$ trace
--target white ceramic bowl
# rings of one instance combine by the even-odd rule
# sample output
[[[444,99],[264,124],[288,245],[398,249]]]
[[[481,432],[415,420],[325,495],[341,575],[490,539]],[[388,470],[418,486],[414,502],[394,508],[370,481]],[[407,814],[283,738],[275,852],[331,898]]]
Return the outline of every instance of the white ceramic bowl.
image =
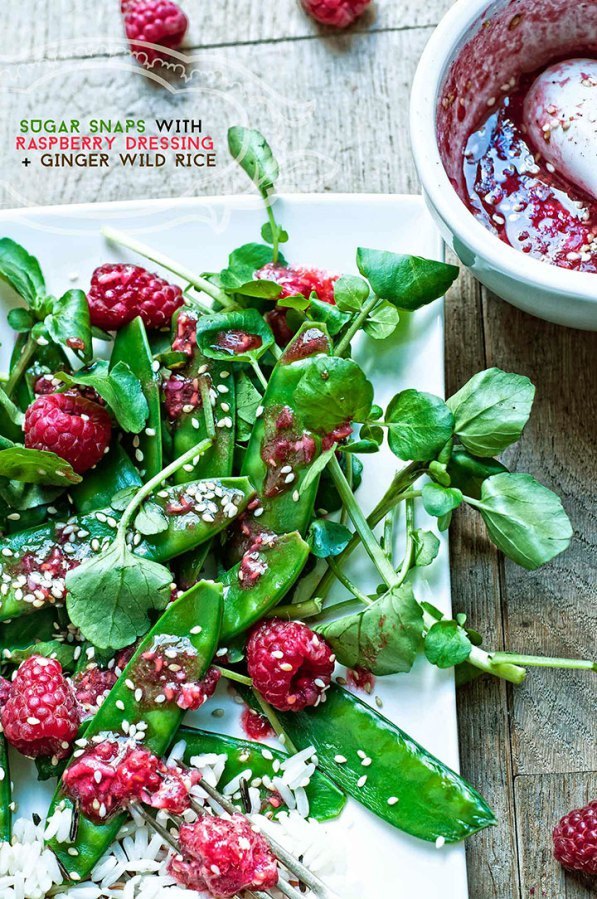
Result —
[[[488,97],[498,98],[512,75],[535,70],[557,57],[597,53],[597,0],[458,0],[434,32],[423,54],[414,80],[411,102],[411,135],[414,157],[428,205],[447,243],[479,280],[499,296],[527,312],[555,323],[588,330],[597,330],[597,274],[570,271],[530,258],[501,241],[479,223],[461,200],[455,188],[462,177],[462,151],[466,138],[486,110]]]

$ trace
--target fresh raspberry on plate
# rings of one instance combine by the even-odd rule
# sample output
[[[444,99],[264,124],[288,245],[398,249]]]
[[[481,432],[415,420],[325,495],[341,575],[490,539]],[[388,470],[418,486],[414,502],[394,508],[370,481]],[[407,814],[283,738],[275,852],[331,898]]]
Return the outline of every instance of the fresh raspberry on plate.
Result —
[[[334,285],[340,276],[326,270],[301,266],[287,267],[274,263],[268,263],[254,273],[256,279],[273,281],[282,287],[280,298],[299,295],[309,298],[313,292],[319,300],[331,304],[335,304],[334,295]]]
[[[139,266],[121,263],[107,263],[95,269],[87,297],[89,305],[92,325],[108,330],[118,330],[139,315],[149,330],[169,327],[173,313],[184,302],[181,289]]]
[[[289,622],[274,618],[258,625],[251,633],[246,649],[247,667],[255,687],[272,706],[281,711],[298,711],[308,706],[318,705],[331,681],[335,658],[331,649],[324,639],[300,622]]]
[[[321,24],[339,28],[345,28],[353,24],[362,14],[372,0],[301,0],[302,5],[307,14]]]
[[[597,799],[583,808],[574,810],[563,817],[553,831],[554,857],[563,867],[593,875],[597,875]]]
[[[132,52],[140,63],[150,65],[157,61],[168,61],[171,54],[160,52],[159,48],[176,49],[181,45],[188,27],[188,19],[180,7],[171,0],[132,0],[132,2],[123,2],[121,6],[124,16],[125,31]],[[153,48],[146,44],[159,45]]]
[[[70,463],[74,470],[80,474],[97,464],[103,456],[110,442],[111,434],[111,422],[107,411],[99,405],[76,394],[68,393],[41,395],[27,409],[24,426],[26,447],[53,452]]]
[[[184,824],[180,827],[179,840],[182,856],[175,855],[170,860],[169,873],[185,886],[193,889],[206,890],[217,899],[226,899],[246,889],[255,890],[265,890],[275,886],[278,881],[278,873],[276,860],[269,846],[262,835],[256,832],[248,821],[242,815],[232,815],[229,819],[205,815],[192,824]]]
[[[63,674],[59,661],[39,656],[32,656],[21,664],[12,683],[8,699],[1,711],[1,722],[7,741],[23,754],[30,757],[47,756],[66,757],[76,736],[80,721],[78,704],[73,690]]]

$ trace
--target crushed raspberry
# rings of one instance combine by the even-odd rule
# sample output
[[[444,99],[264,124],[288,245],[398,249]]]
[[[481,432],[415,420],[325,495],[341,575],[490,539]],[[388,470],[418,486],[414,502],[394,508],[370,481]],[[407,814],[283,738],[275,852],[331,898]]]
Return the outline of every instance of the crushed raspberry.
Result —
[[[73,690],[63,674],[59,661],[39,656],[32,656],[21,664],[12,683],[8,698],[1,711],[2,726],[7,741],[23,754],[30,757],[53,756],[59,759],[69,754],[71,744],[76,737],[80,721],[78,704]]]
[[[322,451],[326,451],[332,447],[336,443],[342,443],[352,435],[352,424],[349,422],[345,422],[335,428],[324,436],[322,440]]]
[[[153,645],[140,656],[129,676],[142,690],[141,705],[151,706],[165,702],[174,703],[184,709],[197,709],[213,694],[220,676],[219,671],[210,668],[202,679],[199,675],[202,663],[192,643],[188,638],[160,635],[155,637]]]
[[[49,373],[38,376],[33,385],[33,391],[36,396],[43,395],[54,394],[60,389],[64,388],[64,382],[57,378],[53,374]],[[94,388],[86,385],[72,385],[68,390],[64,391],[67,395],[80,396],[101,406],[105,406],[105,401],[97,392]]]
[[[180,7],[171,0],[131,0],[123,6],[125,30],[132,52],[140,63],[147,65],[167,61],[171,58],[168,53],[160,52],[159,46],[165,49],[176,49],[181,45],[188,27],[188,19]],[[159,47],[150,47],[145,44],[155,44]]]
[[[286,348],[279,361],[285,364],[291,363],[321,353],[327,352],[328,348],[328,341],[325,334],[317,327],[313,326],[303,331],[300,336],[295,339],[290,346]]]
[[[369,671],[362,667],[355,667],[357,668],[347,670],[346,675],[347,684],[351,687],[361,690],[371,695],[375,685],[375,676]]]
[[[287,309],[280,307],[276,307],[265,314],[265,320],[272,330],[277,345],[285,348],[292,338],[295,332],[290,327],[287,321]]]
[[[169,326],[174,311],[184,303],[181,288],[167,282],[156,274],[152,274],[141,267],[128,264],[117,264],[109,263],[101,266],[94,271],[87,297],[90,309],[91,323],[106,330],[118,330],[139,315],[148,329],[159,329]]]
[[[597,800],[591,802],[583,808],[572,811],[563,817],[553,831],[554,857],[564,868],[583,872],[590,875],[597,875]]]
[[[94,664],[93,666],[84,671],[79,672],[72,680],[73,687],[81,710],[81,720],[86,719],[95,713],[117,680],[117,676],[114,669],[103,669]]]
[[[77,395],[64,393],[39,396],[27,409],[24,426],[26,447],[53,452],[70,463],[74,470],[80,474],[97,464],[103,456],[110,442],[111,434],[111,422],[107,411],[97,404]]]
[[[178,316],[176,324],[176,335],[172,343],[172,349],[177,352],[181,352],[190,357],[197,344],[196,328],[197,324],[197,317],[193,312],[181,311]]]
[[[169,420],[174,421],[184,413],[191,413],[201,406],[201,398],[198,378],[191,379],[175,373],[171,375],[164,385],[164,401]]]
[[[243,354],[261,347],[263,342],[261,336],[239,329],[229,329],[218,332],[215,336],[215,341],[214,348],[226,351],[232,355],[236,355]]]
[[[253,587],[267,570],[268,566],[266,561],[260,553],[258,549],[253,549],[244,553],[242,557],[238,574],[238,579],[241,586],[245,588]]]
[[[241,717],[241,725],[248,738],[254,740],[259,741],[273,737],[275,733],[270,723],[266,717],[253,709],[246,707],[243,711]]]
[[[363,13],[372,0],[301,0],[302,6],[311,17],[321,24],[337,28],[345,28],[353,24]]]
[[[81,812],[92,820],[102,823],[129,803],[140,801],[155,808],[164,809],[178,815],[188,808],[190,790],[200,779],[199,772],[186,770],[173,766],[168,766],[144,747],[122,738],[111,736],[103,740],[90,743],[81,756],[74,760],[63,774],[62,785],[64,792],[79,805]]]
[[[320,703],[331,680],[335,658],[329,645],[308,627],[300,622],[287,622],[275,618],[257,625],[252,631],[246,647],[247,667],[255,687],[272,706],[281,711],[297,711]]]
[[[267,472],[263,490],[264,495],[268,497],[276,496],[291,489],[296,489],[293,485],[296,477],[295,469],[307,466],[313,461],[317,449],[313,437],[306,432],[299,432],[293,428],[294,416],[289,407],[274,407],[269,410],[265,423],[265,434],[261,449],[261,457],[267,468]]]
[[[169,863],[169,872],[180,883],[187,887],[200,890],[207,890],[217,899],[226,899],[246,889],[259,890],[271,888],[278,882],[277,862],[269,846],[262,835],[256,832],[242,815],[232,815],[229,819],[207,815],[201,817],[194,824],[184,824],[180,827],[179,842],[183,856],[173,856]]]
[[[321,269],[298,266],[294,267],[285,267],[274,263],[270,263],[255,272],[255,279],[263,279],[276,282],[281,287],[280,298],[285,298],[291,296],[301,295],[308,299],[313,293],[321,301],[331,304],[335,304],[334,295],[334,284],[338,280],[339,275]]]

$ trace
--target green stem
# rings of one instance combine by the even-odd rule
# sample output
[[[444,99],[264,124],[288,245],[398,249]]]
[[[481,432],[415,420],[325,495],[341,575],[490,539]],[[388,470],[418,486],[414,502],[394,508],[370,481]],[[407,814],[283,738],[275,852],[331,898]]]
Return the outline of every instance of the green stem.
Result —
[[[318,616],[318,624],[333,620],[341,613],[346,615],[362,611],[362,603],[356,599],[349,599],[326,607],[322,614]]]
[[[314,617],[320,614],[322,610],[322,600],[315,598],[307,601],[293,604],[283,605],[275,607],[265,614],[265,618],[281,618],[285,620],[290,620],[310,618]]]
[[[264,391],[267,389],[268,383],[257,361],[251,358],[251,365]]]
[[[328,557],[328,563],[335,576],[346,589],[351,593],[363,604],[370,605],[372,602],[348,577],[342,570],[338,568],[333,557]]]
[[[291,754],[298,752],[297,748],[285,731],[274,709],[270,706],[256,689],[251,688],[256,700],[280,741]]]
[[[213,308],[204,303],[195,296],[191,296],[189,292],[192,288],[194,290],[193,286],[189,284],[183,293],[185,300],[189,306],[205,314],[213,314]]]
[[[537,667],[557,669],[584,670],[597,671],[597,663],[590,660],[560,658],[554,657],[546,657],[504,652],[491,653],[491,661],[497,664],[504,663],[508,663],[524,665],[530,667]]]
[[[253,683],[251,678],[245,676],[226,668],[216,665],[212,666],[217,669],[225,679],[239,683],[252,688]]]
[[[362,542],[364,547],[383,580],[390,586],[396,581],[396,572],[378,543],[362,511],[356,501],[337,459],[334,454],[327,466],[341,499]]]
[[[398,577],[397,586],[401,585],[404,581],[412,565],[414,553],[414,539],[413,535],[415,522],[414,517],[414,500],[410,498],[406,500],[406,535],[407,533],[405,552],[404,558],[400,569],[398,573]]]
[[[265,200],[265,206],[271,231],[273,246],[272,255],[274,264],[278,262],[279,251],[278,228],[272,208],[273,203],[269,195]]]
[[[353,337],[358,332],[370,313],[379,302],[379,298],[373,293],[365,302],[358,313],[353,320],[345,333],[334,349],[334,355],[342,356],[348,348]]]
[[[136,511],[150,494],[166,480],[185,465],[208,450],[214,442],[210,439],[205,439],[190,449],[159,472],[145,484],[141,486],[123,513],[117,529],[116,539],[125,539],[127,528]]]
[[[30,333],[19,358],[11,372],[9,377],[3,389],[7,396],[10,397],[21,378],[27,369],[32,358],[37,348],[36,341]]]
[[[205,420],[207,434],[213,439],[215,436],[215,427],[209,387],[206,377],[200,376],[199,379],[199,384],[202,403],[202,407]]]
[[[352,492],[354,491],[353,484],[353,473],[352,454],[346,453],[344,455],[346,471],[346,478]],[[340,524],[346,525],[348,518],[347,508],[342,504],[340,516]]]
[[[187,268],[151,247],[117,230],[107,227],[103,227],[100,232],[110,241],[126,248],[146,258],[176,275],[196,289],[208,295],[225,307],[234,305],[230,297],[222,290],[204,278],[195,274]]]

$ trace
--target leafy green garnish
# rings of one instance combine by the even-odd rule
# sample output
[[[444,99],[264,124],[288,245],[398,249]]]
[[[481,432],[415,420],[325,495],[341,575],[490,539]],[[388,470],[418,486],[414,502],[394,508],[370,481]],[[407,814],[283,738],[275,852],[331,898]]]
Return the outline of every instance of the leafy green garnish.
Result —
[[[94,388],[105,401],[124,430],[131,433],[139,433],[145,425],[149,412],[147,402],[140,381],[125,362],[118,362],[111,370],[106,360],[98,360],[90,368],[73,373],[60,372],[55,375],[67,384],[80,384]]]
[[[342,552],[348,544],[352,536],[351,531],[342,524],[332,521],[324,519],[315,519],[311,525],[308,538],[311,546],[311,551],[317,558],[326,558],[335,556]]]
[[[0,243],[0,277],[8,283],[27,303],[32,309],[36,309],[46,295],[45,281],[37,259],[31,255],[21,246],[9,238],[1,238]]]
[[[0,477],[32,484],[51,485],[65,487],[71,484],[77,484],[83,479],[76,473],[68,462],[54,453],[15,445],[5,449],[0,450]]]
[[[467,660],[471,654],[472,644],[465,630],[456,620],[442,620],[432,625],[425,637],[424,647],[425,655],[430,662],[438,667],[443,669],[455,666]]]
[[[70,349],[85,362],[89,362],[92,357],[92,343],[89,307],[85,293],[80,290],[69,290],[61,297],[52,302],[52,311],[45,317],[45,325],[50,336],[55,343]]]
[[[455,447],[447,467],[447,472],[450,478],[452,486],[457,487],[466,495],[478,499],[480,498],[483,481],[496,474],[504,473],[509,470],[496,459],[475,457],[460,447]]]
[[[343,423],[351,421],[366,421],[373,399],[373,388],[360,367],[353,360],[323,356],[317,358],[300,380],[295,392],[295,404],[307,427],[321,433],[326,433]]]
[[[357,251],[357,264],[360,272],[369,282],[375,294],[402,309],[415,310],[444,295],[458,275],[458,267],[415,256],[404,255],[361,247]]]
[[[447,515],[461,504],[463,500],[462,492],[456,488],[448,487],[432,482],[424,485],[422,491],[422,497],[425,510],[431,515],[439,518]]]
[[[454,423],[453,415],[443,400],[431,394],[423,393],[413,389],[408,389],[399,393],[391,400],[386,413],[386,421],[389,425],[388,442],[395,455],[402,460],[427,461],[434,458],[452,436]]]
[[[197,343],[204,356],[226,362],[246,362],[253,363],[263,356],[274,343],[274,337],[270,328],[256,309],[249,308],[243,310],[220,313],[202,316],[197,322]],[[255,338],[256,345],[246,349],[234,349],[226,346],[226,335],[230,332],[236,332]]]
[[[357,276],[349,275],[343,275],[334,283],[334,299],[337,306],[341,311],[345,312],[354,313],[359,312],[363,303],[368,297],[370,293],[370,289],[368,283]]]
[[[415,547],[414,563],[416,567],[424,567],[430,565],[437,556],[440,546],[440,542],[437,536],[431,531],[416,529],[412,535]]]
[[[237,440],[243,442],[249,439],[256,420],[256,416],[257,410],[262,402],[262,397],[245,371],[241,371],[238,376],[236,382],[236,413],[237,417],[236,430],[236,434]]]

